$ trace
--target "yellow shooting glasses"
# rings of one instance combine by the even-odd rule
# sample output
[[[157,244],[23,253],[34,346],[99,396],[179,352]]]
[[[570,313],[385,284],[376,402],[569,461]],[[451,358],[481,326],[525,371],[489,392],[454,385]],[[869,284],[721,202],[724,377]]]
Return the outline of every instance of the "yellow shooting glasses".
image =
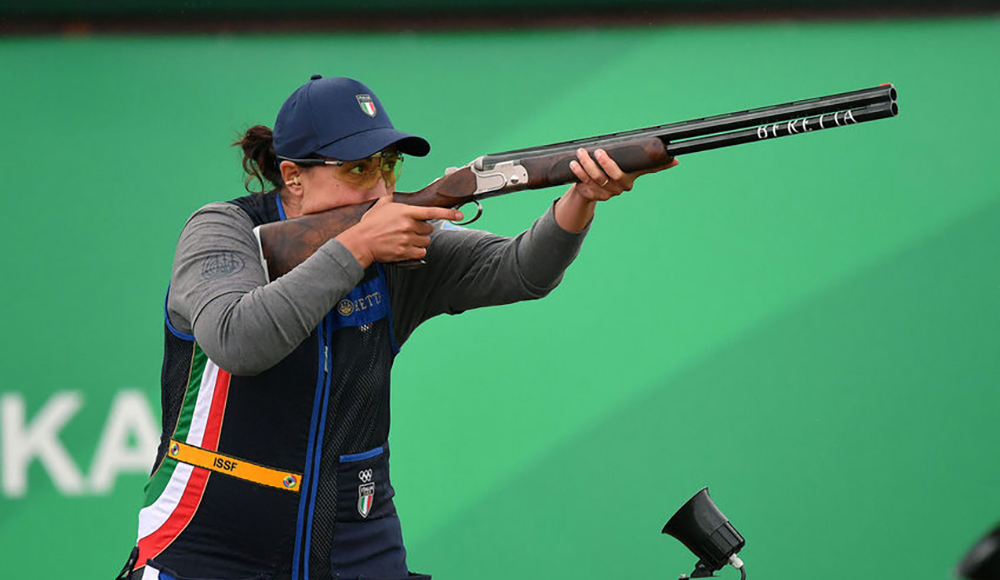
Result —
[[[278,156],[280,161],[289,161],[301,166],[332,166],[337,168],[336,173],[337,179],[367,189],[373,188],[381,177],[389,187],[396,184],[401,173],[403,156],[397,152],[379,152],[363,159],[348,161],[319,158],[296,159]]]

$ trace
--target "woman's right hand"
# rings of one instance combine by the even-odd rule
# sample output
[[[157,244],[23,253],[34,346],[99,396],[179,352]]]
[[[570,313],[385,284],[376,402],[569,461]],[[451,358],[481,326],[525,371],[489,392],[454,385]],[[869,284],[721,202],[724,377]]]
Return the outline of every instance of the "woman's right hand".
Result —
[[[376,262],[388,263],[411,260],[420,260],[426,255],[433,229],[430,220],[447,220],[458,221],[463,219],[463,214],[458,210],[447,208],[413,206],[392,201],[392,194],[382,196],[372,208],[367,211],[359,222],[336,237],[354,256],[364,269]]]

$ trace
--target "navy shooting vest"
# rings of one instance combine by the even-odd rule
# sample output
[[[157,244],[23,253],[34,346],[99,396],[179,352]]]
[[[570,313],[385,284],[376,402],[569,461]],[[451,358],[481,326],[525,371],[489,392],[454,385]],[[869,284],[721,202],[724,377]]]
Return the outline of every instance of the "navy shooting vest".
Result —
[[[280,362],[257,376],[234,376],[212,363],[191,336],[175,330],[167,319],[162,381],[163,430],[153,473],[146,488],[146,505],[140,513],[138,566],[146,564],[181,578],[351,579],[396,580],[409,576],[389,476],[388,451],[390,370],[397,350],[393,337],[388,288],[382,267],[376,264],[366,271],[364,279],[327,314],[306,340]],[[233,200],[250,218],[255,226],[285,219],[277,191]],[[231,267],[223,261],[210,267]]]

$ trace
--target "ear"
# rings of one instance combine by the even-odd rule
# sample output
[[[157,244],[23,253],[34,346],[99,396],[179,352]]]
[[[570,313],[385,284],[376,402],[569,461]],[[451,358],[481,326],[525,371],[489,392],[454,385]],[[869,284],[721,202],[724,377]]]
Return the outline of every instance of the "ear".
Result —
[[[282,161],[279,166],[283,181],[285,182],[285,188],[293,195],[301,197],[303,193],[303,187],[301,182],[302,168],[291,161]]]

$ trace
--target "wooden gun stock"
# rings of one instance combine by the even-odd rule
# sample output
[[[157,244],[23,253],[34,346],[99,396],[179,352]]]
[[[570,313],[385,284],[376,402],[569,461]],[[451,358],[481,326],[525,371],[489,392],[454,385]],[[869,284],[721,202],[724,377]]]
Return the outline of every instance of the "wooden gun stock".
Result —
[[[359,222],[365,213],[373,206],[375,202],[366,202],[334,208],[325,211],[259,226],[257,233],[270,281],[279,278],[304,261],[325,243]],[[434,181],[426,187],[414,193],[395,193],[393,201],[412,205],[434,207],[459,207],[472,199],[471,191],[475,191],[475,178],[469,168],[465,167]]]

